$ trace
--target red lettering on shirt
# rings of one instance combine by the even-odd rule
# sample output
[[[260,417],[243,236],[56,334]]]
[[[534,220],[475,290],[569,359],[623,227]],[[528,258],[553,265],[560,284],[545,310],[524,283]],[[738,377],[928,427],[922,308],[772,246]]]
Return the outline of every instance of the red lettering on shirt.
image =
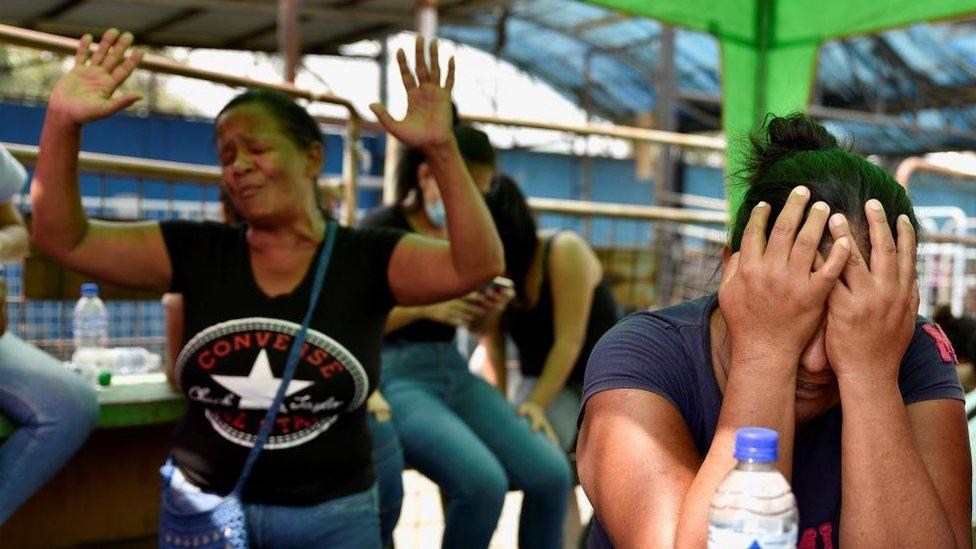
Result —
[[[270,340],[272,334],[268,332],[259,332],[255,334],[255,338],[258,343],[260,347],[267,347]]]
[[[290,338],[287,334],[278,334],[275,340],[273,348],[280,351],[289,351],[288,345]]]
[[[337,360],[333,358],[331,361],[323,366],[319,367],[319,370],[324,379],[329,379],[334,375],[343,371],[344,371],[344,367]]]
[[[291,434],[291,423],[290,418],[286,417],[282,417],[276,419],[275,423],[277,424],[279,431],[283,434]]]
[[[215,360],[211,356],[210,350],[205,350],[198,355],[197,361],[199,366],[205,370],[211,370],[215,365]]]
[[[823,545],[824,549],[833,549],[832,536],[832,524],[829,522],[823,524],[819,527],[819,531]]]
[[[328,356],[328,353],[322,349],[318,349],[309,357],[308,362],[313,366],[320,366]]]
[[[233,339],[234,343],[234,350],[237,351],[244,349],[250,348],[252,344],[252,333],[244,333],[242,334],[235,334]]]
[[[234,428],[239,431],[244,431],[246,428],[246,420],[247,414],[243,411],[225,410],[220,413],[225,422]]]
[[[230,352],[232,348],[230,343],[225,340],[217,340],[212,347],[213,351],[216,356],[221,358],[227,356]]]
[[[813,526],[804,530],[797,545],[797,549],[817,549],[816,538],[817,540],[817,533]]]
[[[947,363],[958,364],[957,356],[950,341],[940,325],[934,324],[924,324],[922,327],[923,331],[931,337],[936,343],[942,361]]]
[[[296,431],[302,430],[313,425],[313,422],[305,417],[303,416],[298,415],[292,416],[293,422],[293,426]]]

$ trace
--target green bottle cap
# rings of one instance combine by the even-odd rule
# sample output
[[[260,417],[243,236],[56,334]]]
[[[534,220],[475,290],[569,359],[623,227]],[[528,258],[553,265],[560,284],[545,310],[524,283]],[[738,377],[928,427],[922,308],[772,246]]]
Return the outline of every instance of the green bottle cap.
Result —
[[[104,387],[108,387],[111,383],[112,373],[108,371],[101,371],[98,376],[97,382],[99,386]]]

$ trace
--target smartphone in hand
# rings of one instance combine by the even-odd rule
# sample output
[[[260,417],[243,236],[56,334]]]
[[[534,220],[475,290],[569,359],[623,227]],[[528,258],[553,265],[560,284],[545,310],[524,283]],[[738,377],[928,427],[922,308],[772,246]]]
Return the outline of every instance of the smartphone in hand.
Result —
[[[500,291],[506,289],[514,290],[514,285],[513,281],[505,277],[497,276],[490,282],[484,286],[479,290],[482,294],[492,291]]]

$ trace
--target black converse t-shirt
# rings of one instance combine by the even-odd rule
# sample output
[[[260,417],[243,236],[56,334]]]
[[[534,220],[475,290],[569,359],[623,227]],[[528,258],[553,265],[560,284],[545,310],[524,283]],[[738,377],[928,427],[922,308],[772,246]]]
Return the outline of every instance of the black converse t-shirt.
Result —
[[[176,378],[189,400],[188,412],[175,430],[172,459],[189,480],[206,491],[225,494],[233,488],[258,431],[259,425],[279,386],[289,349],[307,308],[321,245],[299,286],[292,293],[269,299],[259,288],[252,274],[245,228],[207,222],[166,221],[160,224],[172,265],[172,291],[184,294],[185,326],[184,347],[176,363]],[[283,505],[308,505],[363,490],[372,485],[371,442],[365,416],[365,400],[377,383],[380,341],[387,315],[394,303],[387,276],[389,259],[403,232],[388,230],[355,230],[339,227],[320,299],[315,309],[296,372],[267,441],[244,490],[244,501]]]

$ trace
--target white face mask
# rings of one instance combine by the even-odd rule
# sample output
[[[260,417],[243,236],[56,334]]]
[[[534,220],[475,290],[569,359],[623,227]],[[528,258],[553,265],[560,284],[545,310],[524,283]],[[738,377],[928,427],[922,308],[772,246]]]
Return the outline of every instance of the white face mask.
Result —
[[[424,205],[426,214],[431,223],[439,228],[446,228],[446,213],[443,201],[439,200],[433,204],[425,203]]]

